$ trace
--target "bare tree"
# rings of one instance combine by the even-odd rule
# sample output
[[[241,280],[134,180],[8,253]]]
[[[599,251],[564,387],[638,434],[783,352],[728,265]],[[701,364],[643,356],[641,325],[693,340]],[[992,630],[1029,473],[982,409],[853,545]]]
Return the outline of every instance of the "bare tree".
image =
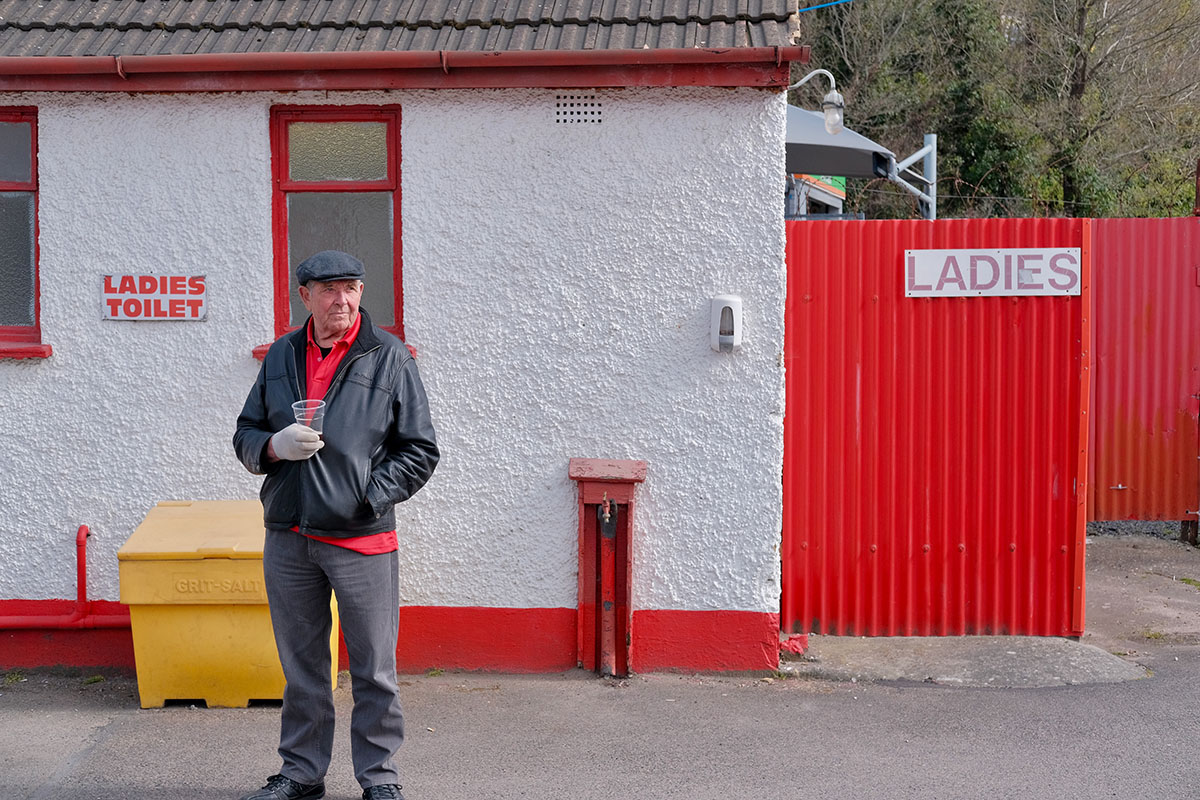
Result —
[[[1061,175],[1061,210],[1068,214],[1095,214],[1096,197],[1088,186],[1097,176],[1120,171],[1119,165],[1146,161],[1146,154],[1177,144],[1171,134],[1197,113],[1200,94],[1200,6],[1188,0],[1021,0],[1008,8],[1009,36],[1016,41],[1008,56],[1009,72],[1015,80],[1012,90],[1030,112],[1030,120],[1048,147],[1046,165]]]
[[[920,147],[922,133],[939,133],[939,205],[943,215],[1156,215],[1190,212],[1192,176],[1200,143],[1200,0],[869,0],[801,14],[802,38],[814,47],[812,65],[833,70],[847,99],[847,125],[902,154]],[[882,185],[861,186],[849,202],[873,216],[908,216],[909,204]],[[815,91],[806,87],[792,100],[800,105],[815,105]]]

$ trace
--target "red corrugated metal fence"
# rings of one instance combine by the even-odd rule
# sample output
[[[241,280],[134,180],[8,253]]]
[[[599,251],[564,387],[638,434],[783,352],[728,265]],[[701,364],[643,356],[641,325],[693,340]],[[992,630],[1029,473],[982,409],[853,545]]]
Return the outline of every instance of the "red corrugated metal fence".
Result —
[[[1200,351],[1200,218],[1096,220],[1093,224],[1095,244],[1093,275],[1095,302],[1095,366],[1091,498],[1093,519],[1196,520],[1200,504]]]
[[[785,434],[782,628],[787,631],[861,635],[1080,634],[1083,623],[1083,536],[1086,465],[1088,222],[1076,220],[788,222],[787,407]],[[905,298],[903,276],[905,248],[1083,247],[1084,293],[1078,297]]]

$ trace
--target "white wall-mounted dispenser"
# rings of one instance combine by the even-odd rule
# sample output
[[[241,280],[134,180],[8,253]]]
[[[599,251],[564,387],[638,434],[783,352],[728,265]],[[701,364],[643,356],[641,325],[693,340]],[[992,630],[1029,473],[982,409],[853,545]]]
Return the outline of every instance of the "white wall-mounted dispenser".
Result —
[[[733,295],[716,295],[711,300],[710,343],[713,350],[720,352],[732,352],[741,348],[742,338],[742,302],[740,297]]]

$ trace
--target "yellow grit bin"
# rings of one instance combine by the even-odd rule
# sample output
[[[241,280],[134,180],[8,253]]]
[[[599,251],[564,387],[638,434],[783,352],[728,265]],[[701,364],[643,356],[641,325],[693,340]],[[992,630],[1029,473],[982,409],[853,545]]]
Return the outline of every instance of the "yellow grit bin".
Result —
[[[160,707],[165,701],[202,699],[211,707],[246,707],[251,700],[281,700],[285,683],[275,647],[264,584],[262,560],[265,535],[260,501],[161,502],[154,507],[118,552],[121,601],[129,606],[141,708]],[[332,621],[330,640],[331,684],[336,686],[338,630],[336,598],[331,598]]]

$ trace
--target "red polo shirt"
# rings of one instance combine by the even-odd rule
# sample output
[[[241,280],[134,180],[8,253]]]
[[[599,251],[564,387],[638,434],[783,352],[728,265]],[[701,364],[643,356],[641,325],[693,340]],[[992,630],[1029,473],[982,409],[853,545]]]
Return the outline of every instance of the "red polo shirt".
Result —
[[[313,326],[311,321],[307,324],[306,373],[307,399],[323,399],[342,360],[359,334],[362,317],[360,313],[346,335],[334,344],[327,355],[323,355],[313,335]],[[363,554],[372,555],[392,552],[398,549],[396,531],[392,531],[356,537],[340,538],[308,535],[311,539],[343,547]]]

